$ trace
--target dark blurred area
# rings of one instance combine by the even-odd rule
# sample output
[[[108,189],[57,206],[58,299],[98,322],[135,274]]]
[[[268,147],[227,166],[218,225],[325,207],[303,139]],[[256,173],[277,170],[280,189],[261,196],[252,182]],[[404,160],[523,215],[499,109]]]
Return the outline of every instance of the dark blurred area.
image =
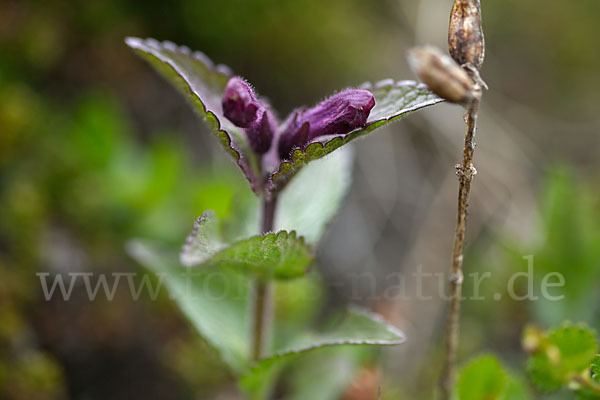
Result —
[[[255,84],[283,117],[296,106],[313,103],[340,88],[388,78],[414,79],[405,62],[405,50],[420,43],[445,47],[450,0],[224,0],[218,1],[0,0],[0,398],[13,400],[178,398],[183,399],[237,398],[234,379],[212,348],[191,329],[164,292],[155,301],[144,294],[135,302],[122,284],[111,301],[101,296],[90,302],[82,284],[74,287],[71,301],[44,299],[37,272],[144,272],[125,254],[124,245],[130,237],[145,237],[180,245],[196,217],[209,208],[225,219],[242,199],[253,196],[242,177],[180,95],[122,43],[126,36],[153,37],[186,45],[229,67]],[[481,293],[499,293],[511,274],[528,268],[524,256],[535,255],[537,284],[546,272],[559,271],[566,277],[565,302],[518,302],[507,299],[467,302],[464,308],[463,358],[482,351],[498,351],[516,370],[524,364],[518,344],[522,328],[529,320],[547,327],[568,318],[600,328],[600,134],[600,36],[597,29],[600,4],[597,0],[526,2],[515,0],[482,0],[488,54],[482,73],[490,88],[481,111],[466,260],[466,272],[490,270],[495,276],[480,287]],[[409,275],[420,266],[434,274],[448,269],[456,200],[454,165],[460,157],[464,129],[461,108],[443,104],[414,115],[356,144],[355,180],[349,196],[319,250],[319,268],[326,282],[325,303],[333,305],[354,301],[376,309],[407,332],[408,344],[385,351],[383,366],[362,370],[343,396],[348,399],[376,399],[378,384],[387,388],[382,398],[430,399],[442,350],[443,301],[419,301],[415,299],[396,301],[382,299],[394,271]]]

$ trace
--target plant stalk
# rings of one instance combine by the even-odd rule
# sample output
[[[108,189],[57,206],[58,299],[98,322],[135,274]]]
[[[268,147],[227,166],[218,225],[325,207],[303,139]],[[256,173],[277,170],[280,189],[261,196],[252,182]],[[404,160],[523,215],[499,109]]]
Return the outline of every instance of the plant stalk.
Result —
[[[585,388],[595,393],[596,394],[600,395],[600,385],[597,384],[587,379],[580,375],[575,375],[572,380],[576,383]]]
[[[260,359],[263,355],[268,339],[268,333],[270,329],[272,308],[269,282],[257,278],[254,283],[253,304],[253,318],[252,323],[253,343],[252,354],[255,361]],[[277,198],[273,197],[269,199],[263,198],[262,234],[273,231],[275,213],[277,202]]]
[[[468,107],[465,115],[466,131],[462,163],[456,166],[459,183],[457,218],[452,252],[450,282],[450,303],[447,316],[446,329],[445,357],[440,385],[441,387],[441,400],[450,400],[454,384],[455,367],[456,357],[459,341],[459,324],[460,304],[463,275],[462,269],[468,202],[472,181],[477,172],[473,164],[475,145],[474,141],[481,95],[480,83],[476,83],[477,92],[474,100]]]

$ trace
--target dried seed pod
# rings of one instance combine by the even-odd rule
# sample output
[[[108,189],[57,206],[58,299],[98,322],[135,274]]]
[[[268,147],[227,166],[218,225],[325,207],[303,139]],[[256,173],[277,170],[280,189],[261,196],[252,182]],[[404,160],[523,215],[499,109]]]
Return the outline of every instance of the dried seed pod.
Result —
[[[474,98],[476,91],[475,84],[464,69],[459,66],[456,62],[436,48],[429,46],[410,49],[408,53],[408,58],[409,64],[417,76],[437,95],[451,102],[465,105],[471,102]]]
[[[451,11],[449,28],[448,41],[449,52],[452,57],[459,65],[470,64],[478,70],[480,69],[483,63],[485,54],[485,44],[483,31],[482,29],[480,0],[455,0]]]

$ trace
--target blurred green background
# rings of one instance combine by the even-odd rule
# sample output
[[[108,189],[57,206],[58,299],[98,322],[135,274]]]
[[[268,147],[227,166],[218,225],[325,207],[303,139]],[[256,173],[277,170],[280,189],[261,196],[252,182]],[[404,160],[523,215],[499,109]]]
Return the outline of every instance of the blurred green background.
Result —
[[[249,79],[283,116],[300,104],[312,104],[338,88],[386,78],[413,79],[403,56],[410,46],[429,43],[444,47],[451,0],[224,0],[218,1],[0,0],[0,399],[47,399],[238,398],[232,377],[213,351],[184,321],[166,295],[134,302],[122,284],[111,302],[102,297],[90,302],[82,285],[75,286],[72,300],[44,300],[36,272],[144,272],[125,254],[124,243],[133,236],[149,237],[180,245],[197,216],[208,208],[227,218],[239,202],[252,196],[246,183],[181,97],[122,43],[125,36],[155,37],[190,46]],[[465,302],[462,359],[483,350],[497,351],[517,371],[523,363],[518,337],[528,320],[546,327],[566,319],[584,321],[599,329],[600,217],[600,118],[600,38],[597,27],[600,5],[597,0],[529,2],[513,0],[482,0],[488,52],[482,75],[490,86],[482,110],[466,263],[467,272],[492,271],[493,278],[480,287],[489,300]],[[462,145],[461,109],[444,104],[416,115],[358,143],[354,187],[319,251],[320,270],[325,278],[323,309],[352,301],[375,308],[407,332],[408,344],[381,354],[380,362],[358,372],[342,396],[346,399],[377,399],[377,386],[384,385],[383,398],[431,399],[441,353],[442,301],[393,300],[384,296],[390,272],[412,273],[418,265],[433,273],[447,270],[454,219],[456,183],[453,173]],[[526,270],[524,256],[535,255],[536,286],[546,272],[559,271],[565,276],[564,302],[493,300],[490,293],[502,292],[511,273]],[[366,271],[375,280],[364,287],[355,278]]]

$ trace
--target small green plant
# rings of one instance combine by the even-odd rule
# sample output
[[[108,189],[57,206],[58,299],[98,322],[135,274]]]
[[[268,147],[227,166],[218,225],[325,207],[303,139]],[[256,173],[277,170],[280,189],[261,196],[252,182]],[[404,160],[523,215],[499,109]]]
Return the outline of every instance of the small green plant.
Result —
[[[550,393],[565,388],[575,391],[582,398],[600,398],[600,386],[597,381],[598,344],[595,333],[583,324],[576,325],[565,323],[559,327],[546,332],[542,332],[532,326],[526,329],[523,339],[524,347],[530,354],[527,366],[527,373],[536,389],[543,393]]]
[[[544,332],[534,326],[528,326],[524,331],[522,341],[523,347],[528,356],[525,370],[529,381],[537,393],[545,395],[560,391],[573,395],[579,399],[600,399],[600,357],[597,339],[594,331],[582,324],[563,323],[560,327]],[[495,400],[525,400],[534,398],[533,392],[519,375],[506,369],[494,355],[485,355],[475,359],[461,370],[455,395],[458,400],[474,400],[478,399]]]
[[[443,101],[420,83],[388,80],[339,92],[312,108],[299,108],[281,123],[266,99],[260,98],[246,81],[233,75],[227,67],[213,64],[205,55],[170,43],[147,39],[127,38],[126,43],[148,61],[165,77],[182,91],[205,120],[225,150],[239,166],[259,202],[239,206],[240,210],[232,220],[220,221],[210,210],[198,219],[180,254],[144,240],[133,240],[127,248],[133,257],[163,278],[172,297],[200,334],[219,351],[220,355],[239,379],[240,386],[251,399],[269,398],[278,374],[286,364],[303,354],[330,347],[349,346],[397,345],[404,341],[404,335],[377,316],[364,310],[351,309],[331,328],[316,332],[308,330],[308,324],[284,335],[280,333],[284,321],[273,321],[272,292],[288,281],[300,281],[308,274],[313,258],[313,250],[349,186],[349,153],[341,147],[411,112]]]

